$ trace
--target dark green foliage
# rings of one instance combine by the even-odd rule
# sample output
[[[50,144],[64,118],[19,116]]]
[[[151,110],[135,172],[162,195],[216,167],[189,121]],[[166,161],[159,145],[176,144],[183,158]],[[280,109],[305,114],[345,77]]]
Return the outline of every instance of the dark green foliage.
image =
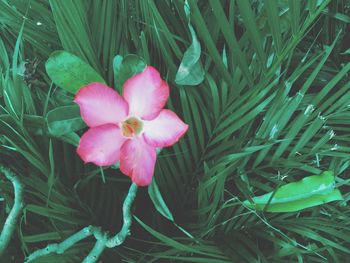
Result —
[[[45,65],[46,71],[49,76],[54,83],[58,86],[74,94],[82,87],[88,85],[89,83],[96,82],[105,83],[102,77],[90,66],[80,58],[68,52],[64,51],[54,51],[50,56]]]
[[[118,93],[122,94],[122,87],[126,80],[136,74],[142,72],[145,68],[147,64],[144,60],[144,59],[136,55],[131,54],[124,57],[118,55],[114,58],[113,63],[113,67],[115,83],[115,88],[120,92]]]
[[[153,185],[150,191],[153,197],[161,194],[163,201],[154,206],[146,189],[140,189],[134,205],[136,218],[129,237],[122,247],[105,251],[101,259],[109,262],[347,262],[350,255],[350,208],[345,204],[349,201],[350,129],[350,51],[350,4],[349,0],[299,1],[290,0],[268,1],[224,0],[188,1],[190,13],[187,18],[182,0],[63,0],[0,0],[0,162],[18,174],[25,187],[25,208],[5,258],[6,262],[22,262],[24,255],[53,242],[60,242],[83,227],[92,224],[114,233],[121,229],[121,203],[131,182],[117,169],[84,165],[74,150],[84,128],[73,104],[73,95],[56,86],[47,75],[44,66],[50,54],[57,50],[64,50],[77,56],[102,77],[108,85],[118,87],[113,64],[116,55],[136,54],[160,71],[171,87],[171,98],[167,106],[179,114],[190,127],[185,137],[172,148],[166,148],[158,155],[155,176],[159,192]],[[333,171],[337,186],[343,194],[344,200],[289,213],[258,212],[243,206],[243,201],[273,191],[282,185],[298,181],[307,176],[319,174],[323,171]],[[199,60],[205,73],[203,81],[197,86],[176,85],[175,78],[186,51],[194,43],[193,31],[201,47]],[[95,243],[89,239],[68,250],[65,254],[48,256],[37,262],[80,262]],[[5,221],[7,208],[13,204],[13,190],[9,182],[1,180],[0,225]]]

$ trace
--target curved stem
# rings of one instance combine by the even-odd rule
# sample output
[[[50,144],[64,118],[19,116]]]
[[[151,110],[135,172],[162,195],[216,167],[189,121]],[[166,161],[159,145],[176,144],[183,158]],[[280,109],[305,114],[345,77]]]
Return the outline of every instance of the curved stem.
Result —
[[[110,238],[106,243],[106,247],[111,248],[121,245],[129,234],[130,227],[132,222],[131,207],[132,203],[133,203],[136,196],[137,190],[137,185],[133,183],[130,187],[128,194],[124,202],[123,207],[123,224],[122,228],[119,233],[118,233],[113,237]]]
[[[104,250],[106,246],[106,241],[107,243],[108,236],[106,232],[103,232],[97,240],[93,248],[87,256],[82,262],[83,263],[92,263],[96,262]]]
[[[90,252],[83,261],[83,263],[92,263],[96,262],[106,247],[111,248],[121,245],[125,240],[130,231],[130,227],[132,222],[131,207],[133,203],[136,196],[137,190],[137,184],[132,184],[129,189],[128,193],[124,201],[123,206],[123,225],[119,233],[109,239],[107,232],[103,232],[100,228],[92,226],[86,227],[71,236],[62,242],[58,244],[50,244],[46,247],[42,249],[36,251],[31,254],[26,258],[25,263],[29,263],[38,258],[52,253],[60,254],[64,253],[67,249],[71,247],[76,243],[92,235],[96,238],[96,242],[94,246]]]
[[[0,235],[0,257],[1,257],[9,244],[17,223],[18,218],[22,210],[23,206],[23,187],[20,181],[17,176],[13,174],[10,170],[0,165],[0,172],[4,174],[6,178],[12,182],[14,190],[14,204],[4,224],[2,231]]]
[[[94,234],[94,232],[98,230],[97,229],[91,226],[89,226],[84,228],[78,232],[74,234],[59,244],[55,243],[47,245],[45,248],[37,250],[31,254],[26,258],[25,263],[28,263],[38,258],[52,253],[61,254],[65,252],[65,251],[76,243]]]

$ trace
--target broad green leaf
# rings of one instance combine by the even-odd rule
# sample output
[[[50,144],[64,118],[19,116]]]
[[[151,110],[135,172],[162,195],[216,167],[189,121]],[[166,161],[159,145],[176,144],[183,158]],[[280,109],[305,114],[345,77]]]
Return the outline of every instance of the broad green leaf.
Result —
[[[172,214],[166,204],[160,192],[155,180],[153,179],[151,183],[148,188],[148,193],[157,211],[169,220],[174,221],[173,215]]]
[[[48,112],[46,119],[47,121],[48,129],[50,134],[56,136],[61,136],[76,131],[85,127],[85,125],[81,117],[79,108],[76,104],[71,106],[64,106],[58,107]]]
[[[254,203],[250,203],[247,199],[244,204],[249,207],[258,210],[262,210],[270,212],[292,212],[338,200],[344,200],[339,190],[334,188],[335,183],[333,173],[329,171],[326,171],[321,174],[304,178],[297,182],[289,183],[279,188],[274,192],[271,192],[261,196],[255,197],[252,199]]]
[[[96,82],[105,83],[104,79],[89,65],[84,61],[80,58],[68,52],[64,51],[56,51],[51,54],[45,65],[47,73],[54,83],[64,89],[74,94],[82,87],[88,85],[89,83]]]
[[[118,91],[121,92],[123,84],[125,83],[125,81],[134,75],[141,72],[145,69],[146,65],[146,63],[143,58],[133,54],[129,54],[123,58],[122,56],[118,55],[114,58],[113,63],[114,76],[115,80],[115,85]]]
[[[189,22],[188,23],[188,27],[190,31],[192,39],[192,43],[189,48],[185,52],[175,77],[175,83],[181,85],[190,85],[192,86],[200,84],[204,79],[205,74],[200,59],[201,51],[201,47],[200,43],[197,38],[196,34],[190,22],[189,15],[190,17],[190,9],[186,1],[184,9]]]

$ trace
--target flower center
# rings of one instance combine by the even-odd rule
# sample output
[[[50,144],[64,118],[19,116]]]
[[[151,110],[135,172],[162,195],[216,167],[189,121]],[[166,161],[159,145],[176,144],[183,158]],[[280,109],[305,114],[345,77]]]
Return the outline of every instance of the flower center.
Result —
[[[122,132],[123,136],[128,137],[132,137],[139,134],[142,130],[143,126],[142,121],[134,117],[131,117],[129,118],[123,122],[122,123]]]

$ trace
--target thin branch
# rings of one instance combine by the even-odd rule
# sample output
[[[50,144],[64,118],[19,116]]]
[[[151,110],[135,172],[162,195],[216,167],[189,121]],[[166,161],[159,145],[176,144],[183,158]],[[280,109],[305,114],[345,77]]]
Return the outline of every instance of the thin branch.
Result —
[[[23,206],[23,187],[20,181],[17,176],[13,174],[10,170],[0,165],[0,172],[4,174],[6,178],[12,182],[14,190],[14,203],[12,208],[4,224],[2,231],[0,235],[0,257],[2,256],[6,249],[9,244],[17,223],[18,218],[22,210]]]
[[[119,233],[112,237],[108,239],[108,233],[103,231],[99,227],[89,226],[84,228],[78,232],[74,234],[62,242],[58,244],[50,244],[46,247],[42,249],[36,251],[31,254],[26,258],[25,263],[29,263],[38,258],[52,253],[60,254],[64,253],[67,249],[71,247],[76,243],[92,235],[95,237],[96,241],[95,245],[87,256],[83,261],[83,263],[92,263],[96,262],[106,247],[111,248],[121,245],[129,234],[132,221],[131,208],[137,193],[137,184],[132,184],[129,189],[128,193],[124,201],[123,206],[123,224],[122,228]]]
[[[111,248],[121,245],[129,234],[129,230],[132,222],[131,208],[132,204],[133,203],[136,196],[137,189],[137,185],[136,184],[132,184],[130,188],[127,196],[124,202],[123,207],[123,224],[122,228],[119,233],[109,239],[106,243],[106,247]]]
[[[59,244],[55,243],[47,245],[45,248],[37,250],[31,254],[26,258],[25,263],[30,262],[40,257],[53,253],[59,254],[63,254],[65,251],[76,243],[92,235],[93,235],[96,230],[91,226],[89,226],[84,228],[78,232],[74,234]]]
[[[95,245],[88,255],[83,261],[82,263],[92,263],[96,262],[106,247],[106,243],[108,239],[108,236],[106,232],[102,232],[97,239]]]

